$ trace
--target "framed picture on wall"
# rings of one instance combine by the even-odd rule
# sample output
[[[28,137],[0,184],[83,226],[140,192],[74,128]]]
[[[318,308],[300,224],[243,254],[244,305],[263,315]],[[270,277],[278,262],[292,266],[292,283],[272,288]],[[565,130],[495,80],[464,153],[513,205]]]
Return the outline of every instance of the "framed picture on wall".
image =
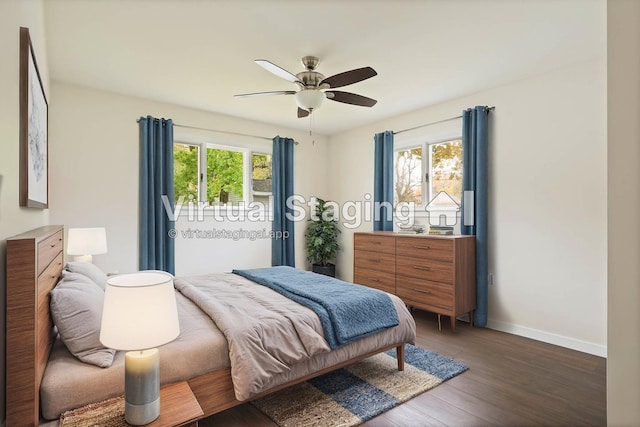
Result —
[[[19,200],[20,206],[44,209],[48,208],[48,104],[30,37],[28,28],[20,27],[19,92],[19,114],[20,118],[19,131],[19,158],[20,164],[19,187]]]

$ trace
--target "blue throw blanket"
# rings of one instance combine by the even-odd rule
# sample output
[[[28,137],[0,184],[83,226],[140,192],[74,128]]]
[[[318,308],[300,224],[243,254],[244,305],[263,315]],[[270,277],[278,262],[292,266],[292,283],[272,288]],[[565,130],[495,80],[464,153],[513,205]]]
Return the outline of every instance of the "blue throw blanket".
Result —
[[[398,325],[399,321],[397,313],[392,301],[386,293],[364,286],[346,282],[330,277],[285,266],[244,270],[233,270],[233,272],[257,283],[266,286],[299,303],[313,310],[319,317],[323,326],[326,339],[332,349],[337,348],[381,330]]]

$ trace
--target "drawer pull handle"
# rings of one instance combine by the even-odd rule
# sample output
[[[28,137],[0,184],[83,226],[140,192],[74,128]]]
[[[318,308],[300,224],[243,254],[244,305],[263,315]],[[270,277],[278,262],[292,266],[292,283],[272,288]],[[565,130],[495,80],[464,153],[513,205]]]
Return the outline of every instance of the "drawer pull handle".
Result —
[[[414,266],[415,269],[419,270],[430,271],[431,269],[430,267],[424,266]]]
[[[51,244],[51,248],[54,248],[56,245],[57,244]]]
[[[413,290],[417,292],[428,294],[431,294],[431,291],[426,290],[422,289],[414,288]]]
[[[375,282],[380,282],[380,279],[373,278],[369,277],[371,278],[368,278],[368,280]]]
[[[414,245],[414,248],[419,249],[427,249],[427,250],[431,249],[430,246]]]

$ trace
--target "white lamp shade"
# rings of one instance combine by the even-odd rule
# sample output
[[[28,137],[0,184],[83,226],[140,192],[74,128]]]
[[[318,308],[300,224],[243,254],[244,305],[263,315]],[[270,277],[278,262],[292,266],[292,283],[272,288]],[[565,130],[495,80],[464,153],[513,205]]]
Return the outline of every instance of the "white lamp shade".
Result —
[[[303,109],[310,111],[319,108],[322,104],[326,96],[324,92],[316,89],[303,89],[296,93],[295,97],[298,106]]]
[[[173,279],[171,275],[160,272],[140,272],[109,277],[106,284],[100,336],[101,343],[107,347],[119,350],[140,350],[153,348],[174,340],[180,333]]]
[[[67,247],[67,253],[70,255],[94,255],[107,253],[107,245],[105,228],[71,228],[68,230]]]

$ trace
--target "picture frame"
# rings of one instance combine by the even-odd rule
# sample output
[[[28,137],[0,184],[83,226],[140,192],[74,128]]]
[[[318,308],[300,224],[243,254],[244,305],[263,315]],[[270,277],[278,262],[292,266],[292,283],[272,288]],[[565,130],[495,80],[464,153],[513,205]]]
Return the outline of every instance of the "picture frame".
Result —
[[[19,163],[19,206],[43,209],[48,208],[48,104],[44,88],[39,71],[28,28],[20,27],[19,76]]]

